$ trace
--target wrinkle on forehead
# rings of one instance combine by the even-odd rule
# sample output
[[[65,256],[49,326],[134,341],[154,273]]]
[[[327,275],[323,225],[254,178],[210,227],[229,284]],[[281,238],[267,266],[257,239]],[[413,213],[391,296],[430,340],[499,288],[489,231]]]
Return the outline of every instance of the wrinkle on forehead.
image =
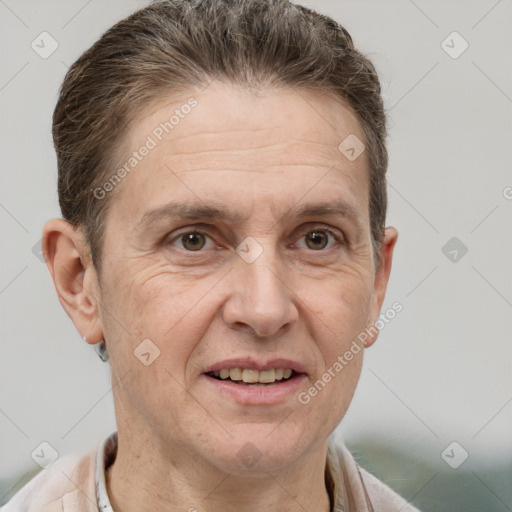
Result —
[[[124,148],[134,148],[145,135],[151,134],[155,127],[169,119],[176,109],[187,102],[190,97],[194,97],[198,103],[168,135],[168,139],[174,141],[183,152],[195,151],[198,142],[217,145],[219,136],[226,137],[240,148],[256,148],[262,135],[266,140],[262,146],[268,146],[268,138],[274,141],[289,142],[293,141],[331,146],[336,149],[341,141],[352,132],[363,141],[364,133],[356,115],[345,104],[341,99],[329,94],[290,88],[268,90],[265,94],[257,96],[246,90],[215,82],[203,91],[191,87],[190,94],[183,93],[181,100],[175,97],[173,102],[162,102],[159,109],[153,109],[149,115],[141,115],[127,135]]]
[[[204,91],[183,96],[183,100],[168,104],[135,123],[126,140],[128,147],[137,148],[160,122],[166,119],[190,97],[195,97],[199,103],[131,172],[120,186],[128,195],[124,210],[146,203],[149,208],[163,203],[170,190],[186,186],[192,195],[199,197],[198,186],[203,191],[224,190],[224,198],[229,198],[229,187],[257,196],[278,200],[281,195],[294,204],[323,180],[322,185],[336,188],[352,199],[356,199],[360,208],[367,209],[368,186],[366,158],[364,154],[354,162],[349,162],[338,150],[339,143],[351,132],[363,138],[362,129],[354,114],[333,98],[302,91],[298,95],[294,90],[270,91],[267,95],[256,97],[245,91],[235,91],[225,86],[212,86]],[[120,197],[127,194],[119,189]]]

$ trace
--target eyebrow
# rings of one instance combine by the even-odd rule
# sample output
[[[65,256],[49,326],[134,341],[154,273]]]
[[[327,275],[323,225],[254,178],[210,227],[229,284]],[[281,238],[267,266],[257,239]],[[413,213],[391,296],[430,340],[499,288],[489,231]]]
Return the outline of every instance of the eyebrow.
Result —
[[[215,219],[229,222],[233,224],[241,224],[249,219],[249,215],[232,210],[224,205],[215,203],[207,204],[196,204],[189,202],[174,202],[145,212],[135,228],[139,231],[149,228],[152,224],[171,219],[190,220]],[[330,216],[338,216],[347,218],[356,223],[357,227],[362,227],[363,221],[360,209],[354,205],[342,199],[335,199],[334,201],[299,204],[287,211],[276,223],[280,222],[284,218],[296,218]]]

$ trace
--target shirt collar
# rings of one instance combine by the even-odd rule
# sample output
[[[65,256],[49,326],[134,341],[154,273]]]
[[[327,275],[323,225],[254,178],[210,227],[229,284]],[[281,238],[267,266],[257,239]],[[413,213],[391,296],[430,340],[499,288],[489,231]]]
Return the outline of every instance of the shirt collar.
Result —
[[[97,452],[96,463],[96,494],[99,512],[113,512],[113,510],[108,495],[106,485],[106,472],[109,467],[115,460],[117,452],[117,432],[115,432],[108,436],[99,447]]]

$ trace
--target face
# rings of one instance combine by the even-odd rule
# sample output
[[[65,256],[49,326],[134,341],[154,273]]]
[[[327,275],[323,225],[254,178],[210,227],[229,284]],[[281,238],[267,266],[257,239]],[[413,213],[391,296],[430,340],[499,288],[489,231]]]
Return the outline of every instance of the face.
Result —
[[[258,467],[273,471],[290,465],[318,448],[345,415],[358,381],[364,352],[356,337],[377,319],[387,279],[375,273],[368,208],[369,192],[366,153],[351,161],[337,148],[349,134],[365,140],[358,119],[336,99],[316,93],[284,89],[255,94],[215,82],[205,89],[162,104],[136,122],[122,145],[125,163],[138,151],[137,162],[117,186],[106,224],[97,320],[107,344],[116,385],[114,391],[118,424],[130,425],[160,449],[202,457],[215,466],[231,471],[247,467],[247,455],[261,457]],[[161,125],[178,110],[180,114],[167,134]]]

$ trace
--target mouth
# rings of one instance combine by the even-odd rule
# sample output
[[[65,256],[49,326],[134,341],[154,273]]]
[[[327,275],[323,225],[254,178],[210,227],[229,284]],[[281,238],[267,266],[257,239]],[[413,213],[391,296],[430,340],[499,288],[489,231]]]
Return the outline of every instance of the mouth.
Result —
[[[226,368],[216,371],[205,372],[205,375],[215,380],[227,382],[246,387],[268,387],[283,384],[298,377],[300,374],[294,370],[287,368],[274,368],[260,371],[256,369],[235,367],[236,368]]]
[[[298,361],[286,358],[274,358],[270,360],[257,360],[251,357],[241,357],[223,360],[204,368],[202,375],[203,379],[212,400],[215,401],[222,397],[220,405],[226,405],[224,398],[228,398],[242,405],[261,406],[290,404],[298,392],[306,385],[308,378],[305,366]]]

